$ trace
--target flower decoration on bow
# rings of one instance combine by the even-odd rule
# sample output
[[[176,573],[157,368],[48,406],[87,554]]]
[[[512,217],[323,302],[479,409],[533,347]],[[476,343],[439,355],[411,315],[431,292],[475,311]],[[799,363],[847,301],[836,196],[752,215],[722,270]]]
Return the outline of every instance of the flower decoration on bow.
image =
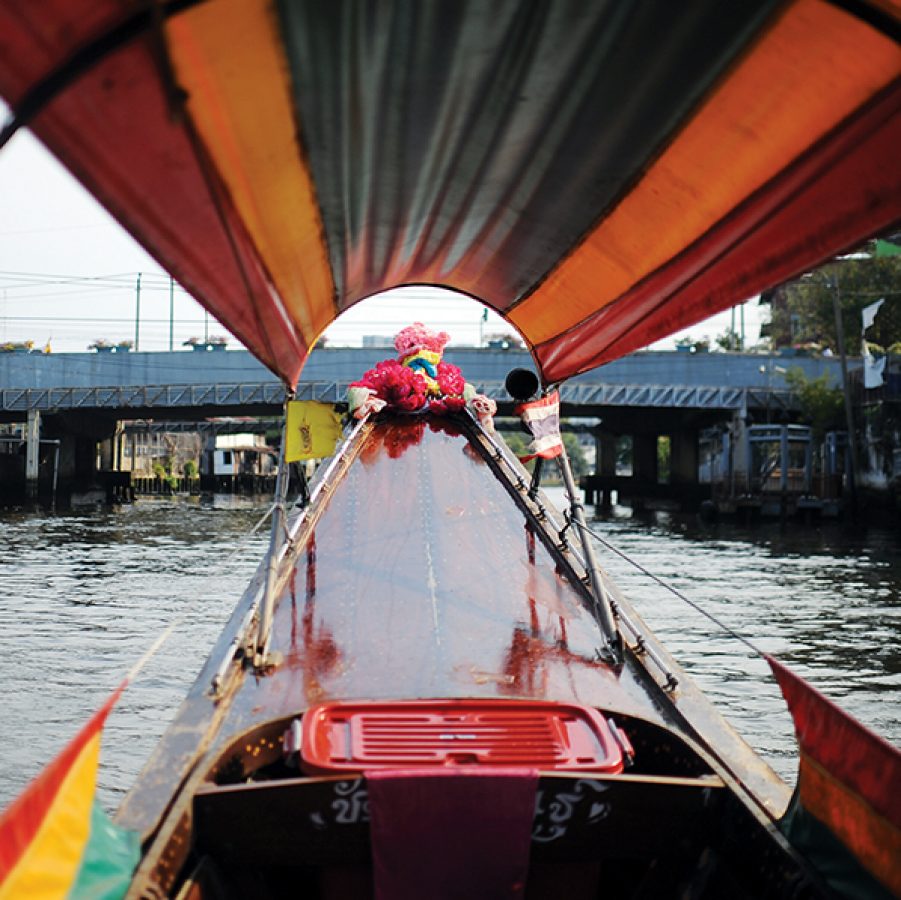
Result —
[[[446,332],[432,330],[419,321],[399,331],[393,342],[399,357],[380,362],[349,387],[347,398],[350,411],[355,418],[361,419],[384,408],[405,412],[418,412],[427,408],[432,412],[440,415],[460,412],[469,404],[485,427],[492,428],[491,414],[497,409],[492,400],[476,393],[474,387],[466,382],[459,367],[442,360],[443,351],[450,338]],[[480,401],[477,406],[472,406],[477,397]]]

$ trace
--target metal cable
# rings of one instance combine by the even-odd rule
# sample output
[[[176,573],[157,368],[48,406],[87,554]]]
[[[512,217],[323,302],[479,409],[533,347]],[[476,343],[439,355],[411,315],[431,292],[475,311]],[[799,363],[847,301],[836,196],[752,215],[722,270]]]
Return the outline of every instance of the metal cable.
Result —
[[[676,588],[666,582],[612,544],[586,525],[573,521],[572,524],[583,529],[603,546],[636,568],[642,573],[686,603],[731,636],[745,645],[757,655],[765,658],[766,654],[747,639],[722,622],[715,616],[690,599]]]
[[[126,682],[131,683],[140,671],[152,657],[156,655],[169,639],[178,627],[186,621],[186,615],[182,614],[172,621],[154,641],[150,647],[130,670],[126,677]],[[254,526],[242,536],[237,545],[229,554],[209,575],[215,576],[222,573],[225,569],[243,548],[248,539],[258,531],[273,512],[276,504],[272,504]]]

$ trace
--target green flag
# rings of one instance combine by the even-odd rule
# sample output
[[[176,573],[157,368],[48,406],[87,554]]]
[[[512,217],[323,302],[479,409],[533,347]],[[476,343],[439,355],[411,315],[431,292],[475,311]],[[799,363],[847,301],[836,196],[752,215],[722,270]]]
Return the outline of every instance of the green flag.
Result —
[[[875,257],[886,257],[890,256],[901,255],[901,247],[888,241],[880,239],[876,239],[875,244]]]

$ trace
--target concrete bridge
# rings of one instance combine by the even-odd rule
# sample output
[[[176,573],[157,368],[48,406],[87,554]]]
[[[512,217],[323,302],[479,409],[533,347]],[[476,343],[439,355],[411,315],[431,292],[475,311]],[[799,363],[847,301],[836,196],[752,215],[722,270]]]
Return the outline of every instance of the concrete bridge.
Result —
[[[46,414],[67,411],[93,411],[115,419],[151,418],[202,419],[218,415],[275,415],[285,398],[282,384],[246,351],[202,352],[122,353],[0,354],[0,421],[21,421],[31,409]],[[782,408],[788,402],[783,373],[791,366],[800,366],[810,377],[826,373],[837,384],[839,377],[838,360],[744,354],[640,352],[577,377],[562,385],[561,398],[567,415],[597,416],[606,410],[636,408],[719,410]],[[390,353],[385,349],[326,348],[315,351],[305,368],[298,389],[298,398],[337,402],[343,398],[348,384]],[[468,381],[501,402],[509,401],[502,386],[507,373],[515,367],[533,368],[527,352],[450,348],[445,358],[460,366]]]
[[[111,437],[122,432],[119,422],[136,420],[197,421],[226,416],[278,416],[285,396],[283,385],[246,351],[217,350],[161,353],[0,354],[0,422],[26,423],[25,478],[36,484],[52,453],[54,478],[78,484],[96,478],[97,444],[101,443],[101,468],[114,469]],[[825,372],[837,384],[840,374],[837,360],[775,357],[746,354],[704,354],[641,352],[571,380],[561,387],[563,416],[598,418],[598,459],[608,473],[612,442],[616,435],[633,435],[636,471],[648,472],[654,457],[651,448],[659,434],[672,434],[676,470],[687,473],[696,468],[699,430],[737,417],[764,420],[790,413],[793,401],[783,382],[788,367],[798,365],[813,378]],[[390,353],[390,348],[325,348],[318,349],[308,362],[297,390],[297,398],[336,402],[343,399],[348,384]],[[502,385],[509,370],[519,367],[533,368],[526,351],[449,348],[445,359],[460,366],[468,381],[498,401],[501,414],[510,414],[512,405]],[[8,458],[21,450],[21,440],[9,439],[0,449],[0,484],[19,478],[20,460]]]

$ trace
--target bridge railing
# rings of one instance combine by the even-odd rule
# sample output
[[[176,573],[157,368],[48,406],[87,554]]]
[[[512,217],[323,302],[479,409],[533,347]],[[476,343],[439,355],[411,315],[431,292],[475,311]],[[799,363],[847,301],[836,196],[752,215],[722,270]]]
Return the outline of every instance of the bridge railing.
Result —
[[[120,418],[128,418],[128,410],[255,407],[281,407],[285,398],[285,388],[278,382],[230,383],[206,385],[160,385],[104,387],[0,388],[0,412],[10,413],[37,410],[44,412],[85,409],[114,410],[120,413]],[[560,387],[561,402],[571,407],[656,407],[735,410],[747,408],[791,409],[795,403],[793,395],[785,389],[710,386],[584,383],[573,382]],[[302,382],[298,386],[296,394],[298,399],[335,403],[344,399],[349,384],[339,381]],[[509,403],[510,399],[502,382],[489,382],[476,385],[477,389],[498,401]]]

